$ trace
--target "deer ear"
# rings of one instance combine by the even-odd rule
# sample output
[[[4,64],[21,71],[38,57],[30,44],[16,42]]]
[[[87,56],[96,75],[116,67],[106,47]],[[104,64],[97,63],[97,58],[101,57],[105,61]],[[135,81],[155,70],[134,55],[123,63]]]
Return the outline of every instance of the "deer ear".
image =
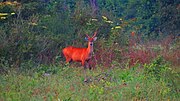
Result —
[[[94,36],[93,41],[96,41],[97,39],[97,37],[95,37]]]
[[[85,40],[88,41],[88,39],[89,38],[85,37]]]

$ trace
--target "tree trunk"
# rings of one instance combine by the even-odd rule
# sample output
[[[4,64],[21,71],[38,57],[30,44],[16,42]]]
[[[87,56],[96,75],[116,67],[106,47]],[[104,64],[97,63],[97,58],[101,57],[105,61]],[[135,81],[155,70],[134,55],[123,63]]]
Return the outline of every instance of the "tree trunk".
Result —
[[[92,10],[92,14],[94,17],[97,13],[98,8],[97,4],[97,0],[90,0],[90,2]]]

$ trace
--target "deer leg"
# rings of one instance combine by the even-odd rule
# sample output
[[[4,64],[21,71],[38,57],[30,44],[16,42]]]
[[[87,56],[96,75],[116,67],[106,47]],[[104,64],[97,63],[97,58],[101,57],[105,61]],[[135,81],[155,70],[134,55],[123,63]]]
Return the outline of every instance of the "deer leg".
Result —
[[[88,80],[86,74],[86,62],[84,61],[82,61],[82,65],[84,68],[84,82],[87,82]]]
[[[65,55],[66,60],[66,64],[64,65],[68,65],[71,61],[72,60],[69,56]]]
[[[71,61],[71,58],[69,56],[65,55],[66,61],[67,63]]]
[[[70,62],[71,58],[66,58],[66,62]]]
[[[91,60],[88,60],[87,62],[87,66],[89,69],[90,71],[91,69],[91,65],[90,64]]]

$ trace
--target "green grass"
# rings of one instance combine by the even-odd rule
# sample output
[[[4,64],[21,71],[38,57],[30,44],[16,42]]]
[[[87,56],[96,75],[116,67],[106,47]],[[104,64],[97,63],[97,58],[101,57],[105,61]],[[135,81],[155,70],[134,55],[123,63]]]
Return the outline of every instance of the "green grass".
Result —
[[[135,101],[140,100],[145,101],[163,101],[161,100],[170,101],[176,101],[180,99],[179,92],[178,81],[180,76],[176,73],[174,73],[176,79],[174,79],[173,83],[169,82],[166,78],[166,76],[158,76],[160,79],[157,80],[157,76],[152,73],[147,74],[149,71],[143,68],[139,65],[137,65],[132,68],[128,69],[122,69],[117,67],[112,69],[104,69],[103,67],[99,67],[93,70],[87,70],[87,76],[89,80],[87,83],[83,82],[84,78],[84,73],[82,68],[71,68],[68,66],[65,67],[61,66],[42,66],[37,69],[24,72],[18,72],[15,70],[11,70],[6,74],[0,74],[0,100],[3,101],[82,101],[120,101]],[[48,72],[50,75],[44,77],[44,72]],[[167,79],[171,79],[174,77],[170,77]],[[149,66],[153,66],[150,63]],[[172,72],[169,73],[172,75]]]

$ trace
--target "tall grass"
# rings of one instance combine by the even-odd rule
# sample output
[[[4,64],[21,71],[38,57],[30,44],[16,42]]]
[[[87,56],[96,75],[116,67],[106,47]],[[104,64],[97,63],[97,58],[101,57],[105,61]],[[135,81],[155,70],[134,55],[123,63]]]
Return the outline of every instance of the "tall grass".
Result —
[[[6,74],[0,75],[0,100],[5,101],[28,101],[33,100],[44,101],[48,100],[52,101],[56,100],[65,101],[84,100],[88,101],[105,100],[127,100],[125,101],[131,100],[135,101],[140,100],[156,101],[165,100],[172,100],[176,101],[180,98],[179,94],[179,90],[178,79],[180,76],[179,74],[171,70],[169,65],[160,58],[158,58],[149,64],[144,65],[144,69],[138,64],[134,65],[131,69],[128,68],[122,69],[118,67],[115,67],[111,69],[104,69],[101,65],[92,71],[88,70],[87,69],[88,83],[83,82],[84,79],[83,68],[71,68],[68,66],[42,66],[35,70],[32,70],[28,72],[21,73],[15,70],[11,70]],[[158,72],[154,71],[154,69],[158,69]]]

